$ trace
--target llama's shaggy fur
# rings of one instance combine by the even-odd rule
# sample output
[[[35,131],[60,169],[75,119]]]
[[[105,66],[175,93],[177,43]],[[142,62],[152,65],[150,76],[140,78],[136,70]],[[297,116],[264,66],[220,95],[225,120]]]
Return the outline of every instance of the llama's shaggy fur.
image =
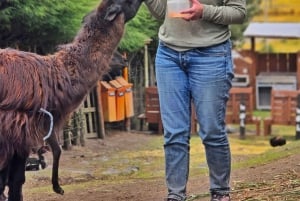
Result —
[[[72,43],[60,47],[59,51],[52,55],[42,56],[32,53],[20,51],[12,49],[0,49],[0,159],[0,195],[4,188],[5,182],[8,179],[9,193],[9,201],[22,201],[22,185],[25,181],[25,163],[32,147],[42,143],[42,139],[49,129],[50,120],[48,116],[40,111],[41,107],[52,113],[54,120],[54,126],[53,133],[48,141],[53,153],[53,166],[52,181],[54,191],[63,195],[63,191],[58,183],[58,173],[59,159],[61,151],[57,139],[58,133],[62,128],[67,117],[74,111],[97,82],[109,69],[109,64],[111,57],[123,34],[125,23],[133,17],[134,17],[142,1],[143,0],[103,0],[99,7],[86,18],[83,26],[75,38]]]

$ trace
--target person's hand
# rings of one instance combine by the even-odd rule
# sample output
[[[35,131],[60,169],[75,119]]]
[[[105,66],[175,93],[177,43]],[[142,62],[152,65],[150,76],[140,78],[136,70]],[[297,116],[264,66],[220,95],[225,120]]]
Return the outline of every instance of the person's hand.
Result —
[[[202,18],[203,10],[203,4],[202,4],[197,0],[190,0],[191,4],[191,7],[188,9],[184,10],[179,13],[184,14],[185,14],[183,18],[182,16],[183,19],[188,21],[193,20],[197,20],[201,18]]]

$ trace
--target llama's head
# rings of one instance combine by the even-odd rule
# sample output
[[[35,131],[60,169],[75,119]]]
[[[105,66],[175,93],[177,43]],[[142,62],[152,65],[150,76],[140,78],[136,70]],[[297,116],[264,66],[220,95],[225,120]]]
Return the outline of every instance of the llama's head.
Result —
[[[144,0],[105,0],[107,8],[105,12],[105,19],[109,21],[113,21],[118,15],[123,14],[126,22],[130,20],[135,16],[138,11],[139,8],[143,1]]]

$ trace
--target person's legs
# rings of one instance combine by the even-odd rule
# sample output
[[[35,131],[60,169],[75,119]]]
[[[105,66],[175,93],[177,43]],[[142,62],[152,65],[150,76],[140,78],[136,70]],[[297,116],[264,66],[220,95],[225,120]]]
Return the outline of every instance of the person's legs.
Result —
[[[210,185],[210,190],[212,194],[229,194],[230,189],[229,184],[231,165],[231,155],[225,127],[225,119],[226,103],[229,97],[229,91],[231,87],[231,81],[233,77],[231,54],[231,47],[229,42],[212,47],[204,48],[199,48],[190,53],[190,58],[189,79],[193,98],[196,110],[198,121],[200,125],[200,129],[199,134],[205,147],[207,161],[209,169]]]
[[[161,44],[158,49],[156,60],[156,73],[158,92],[159,92],[160,106],[164,131],[164,143],[166,172],[166,182],[168,189],[168,199],[172,198],[181,201],[186,200],[186,187],[189,171],[189,150],[190,128],[190,93],[186,74],[182,68],[185,64],[182,61],[184,56],[183,54],[170,49]]]

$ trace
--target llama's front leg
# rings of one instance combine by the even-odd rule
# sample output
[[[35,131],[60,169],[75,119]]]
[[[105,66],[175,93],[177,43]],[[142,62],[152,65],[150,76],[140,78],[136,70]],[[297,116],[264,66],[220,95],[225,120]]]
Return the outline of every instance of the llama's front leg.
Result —
[[[1,195],[0,193],[0,201],[7,201],[7,199],[5,195],[4,194],[3,192]]]
[[[58,179],[59,180],[58,176],[59,162],[61,153],[61,149],[59,145],[55,135],[54,136],[54,132],[47,141],[51,148],[53,157],[52,175],[52,180],[53,190],[57,193],[62,195],[64,194],[64,190],[60,187],[59,183]]]
[[[4,168],[0,171],[0,201],[4,201],[6,200],[5,197],[4,193],[5,187],[7,183],[8,171],[8,167]]]
[[[0,171],[0,201],[6,201],[6,195],[5,197],[4,192],[6,184],[8,173],[7,169],[9,168],[4,168],[4,169]]]
[[[9,169],[8,184],[9,189],[8,196],[8,201],[23,201],[22,188],[22,187],[25,182],[25,168],[26,158],[20,157],[15,154],[11,162],[10,171]]]

